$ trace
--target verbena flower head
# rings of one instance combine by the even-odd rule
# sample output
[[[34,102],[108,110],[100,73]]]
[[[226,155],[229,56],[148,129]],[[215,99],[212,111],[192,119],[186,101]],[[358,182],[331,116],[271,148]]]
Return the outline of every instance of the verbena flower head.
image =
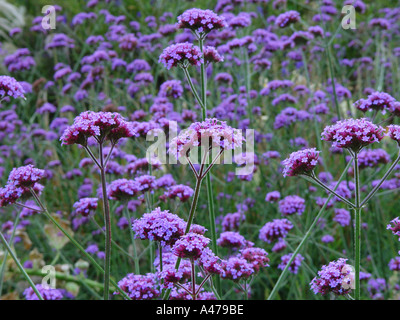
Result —
[[[302,198],[296,195],[292,195],[286,197],[280,201],[279,202],[279,209],[281,213],[285,216],[295,214],[301,215],[305,210],[305,200]]]
[[[98,204],[98,198],[82,198],[72,206],[74,207],[76,213],[86,217],[90,215],[90,213],[94,212],[97,208]]]
[[[179,98],[183,93],[183,88],[181,84],[181,81],[177,80],[168,80],[163,83],[160,87],[159,96],[162,97],[171,97],[175,99]]]
[[[385,150],[381,149],[374,149],[370,150],[363,150],[359,153],[358,157],[359,159],[359,167],[360,169],[376,167],[380,164],[387,164],[390,160],[390,156]]]
[[[325,295],[330,292],[334,293],[336,295],[345,295],[349,293],[354,287],[354,273],[353,269],[350,265],[346,264],[347,259],[341,258],[331,262],[327,265],[324,265],[318,273],[318,276],[313,279],[310,284],[311,288],[315,294],[321,293],[319,294]]]
[[[400,257],[396,257],[392,259],[391,259],[388,265],[390,270],[393,271],[400,271]]]
[[[107,112],[99,112],[85,111],[75,118],[73,124],[65,130],[60,139],[64,145],[79,144],[86,146],[87,144],[87,140],[89,137],[93,137],[100,141],[102,141],[107,138],[114,144],[121,138],[127,138],[136,135],[132,123],[125,121],[121,115],[117,113]]]
[[[36,182],[40,181],[42,179],[46,176],[45,170],[40,169],[36,168],[32,165],[28,165],[16,168],[11,171],[8,180],[8,184],[12,183],[16,187],[20,187],[29,188],[34,186]]]
[[[384,136],[383,128],[374,124],[365,118],[360,119],[348,119],[336,122],[336,124],[325,127],[325,128],[321,135],[323,140],[332,142],[333,147],[350,149],[354,152],[359,152],[364,147],[375,142],[381,141]]]
[[[217,14],[210,10],[205,10],[194,8],[185,11],[182,15],[178,16],[178,27],[182,29],[185,28],[189,29],[199,34],[206,34],[213,30],[220,29],[227,26],[227,24],[224,17]]]
[[[125,179],[118,179],[111,182],[107,187],[107,195],[109,199],[118,200],[127,200],[135,196],[140,192],[138,183],[137,182],[133,180],[129,180],[124,178]]]
[[[164,195],[168,198],[172,199],[177,198],[182,202],[186,202],[189,198],[193,196],[194,191],[191,187],[181,184],[178,185],[175,185],[168,188]]]
[[[250,263],[251,263],[255,271],[256,272],[257,272],[263,267],[269,267],[268,262],[271,260],[267,257],[268,253],[263,249],[262,248],[250,247],[251,248],[247,248],[240,250],[240,257],[244,258],[245,259]]]
[[[288,233],[293,227],[293,225],[289,220],[285,219],[275,219],[271,222],[268,222],[260,229],[259,238],[263,241],[270,243],[276,240],[280,240],[284,238],[285,238]]]
[[[235,282],[237,282],[242,279],[246,279],[256,272],[255,271],[253,265],[245,259],[240,257],[231,257],[227,260],[223,260],[221,264],[223,270],[221,276],[222,278],[229,279]]]
[[[387,134],[391,139],[397,142],[400,147],[400,126],[398,125],[390,125],[386,128],[388,129]]]
[[[241,248],[246,246],[246,239],[241,235],[237,232],[227,231],[222,233],[221,233],[220,237],[217,240],[217,245],[222,246],[220,247],[235,248]]]
[[[400,218],[398,217],[397,217],[391,221],[390,222],[387,226],[387,229],[392,231],[393,234],[398,236],[400,237]],[[399,239],[400,242],[400,238]]]
[[[284,28],[290,25],[291,24],[298,22],[300,19],[300,13],[296,11],[292,10],[281,14],[276,18],[275,23],[275,24],[281,28]]]
[[[61,291],[57,289],[54,289],[50,287],[45,288],[40,284],[35,285],[36,288],[42,296],[44,300],[60,300],[64,297]],[[26,300],[39,300],[39,298],[31,287],[30,287],[26,289],[25,290],[23,294],[24,294]]]
[[[354,105],[355,107],[363,112],[372,111],[381,111],[383,115],[387,111],[391,112],[395,110],[396,99],[390,95],[384,92],[378,92],[378,91],[371,94],[365,99],[361,99],[355,102]]]
[[[131,273],[118,282],[118,287],[122,289],[132,300],[150,300],[156,298],[160,296],[161,292],[157,284],[156,278],[154,274],[149,273],[145,275],[136,275]],[[119,294],[119,291],[114,292],[115,295]]]
[[[311,148],[309,149],[305,149],[294,152],[290,156],[286,159],[281,163],[284,165],[283,174],[284,177],[289,176],[303,175],[307,175],[311,174],[315,167],[318,163],[319,151],[316,150],[316,148]]]
[[[229,150],[237,148],[241,146],[244,139],[240,131],[229,126],[224,121],[220,121],[214,118],[209,118],[204,121],[191,124],[189,128],[180,132],[178,136],[171,140],[169,147],[169,152],[178,158],[183,157],[193,148],[203,146],[207,148],[222,148],[226,150]]]
[[[245,215],[241,212],[236,212],[234,213],[229,213],[225,215],[223,219],[221,224],[223,229],[223,231],[238,231],[239,228],[241,223],[245,220]]]
[[[0,98],[9,97],[15,98],[19,98],[20,97],[25,99],[24,95],[25,91],[21,85],[15,78],[8,76],[0,76]]]
[[[288,269],[291,273],[296,274],[298,273],[298,269],[299,269],[304,258],[302,255],[298,254],[297,254],[293,261],[291,263]],[[282,261],[278,266],[279,269],[284,270],[284,269],[288,263],[291,258],[293,254],[291,253],[281,257],[281,261]]]
[[[144,240],[158,241],[163,245],[172,245],[184,234],[186,226],[186,222],[182,219],[176,215],[171,213],[167,210],[162,211],[159,207],[149,213],[145,213],[141,218],[134,221],[132,225],[132,229],[135,233],[135,237]]]
[[[342,227],[349,226],[351,221],[351,216],[349,211],[343,208],[336,208],[335,210],[334,208],[335,217],[332,219],[341,225]]]
[[[162,53],[159,58],[159,62],[164,64],[164,65],[168,70],[172,68],[177,66],[186,67],[190,65],[195,66],[200,66],[203,62],[202,54],[199,48],[188,42],[184,42],[186,43],[181,43],[173,44],[164,49]]]
[[[211,46],[206,46],[204,49],[204,59],[205,63],[214,63],[223,62],[224,60],[224,58],[220,55],[215,47]]]
[[[275,202],[279,200],[281,196],[280,192],[278,191],[272,191],[268,193],[267,192],[265,199],[266,202]]]
[[[172,248],[175,255],[181,258],[187,258],[195,260],[199,258],[206,247],[209,244],[210,240],[202,235],[195,233],[190,232],[185,235],[181,236],[175,243]]]
[[[214,254],[210,248],[205,248],[197,262],[207,273],[212,274],[216,274],[220,275],[222,273],[221,260]]]

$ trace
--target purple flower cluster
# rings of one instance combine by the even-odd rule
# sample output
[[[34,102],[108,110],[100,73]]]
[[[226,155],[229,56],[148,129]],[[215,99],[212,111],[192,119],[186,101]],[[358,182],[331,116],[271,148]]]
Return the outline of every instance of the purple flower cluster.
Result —
[[[287,12],[286,12],[279,15],[275,20],[275,24],[281,28],[284,28],[290,25],[291,24],[298,22],[300,20],[300,16],[299,12],[292,10]]]
[[[73,125],[72,125],[66,129],[60,139],[64,145],[79,144],[86,146],[89,137],[94,137],[99,141],[103,141],[106,138],[115,144],[120,139],[135,136],[135,132],[132,123],[125,121],[121,115],[117,113],[105,112],[99,112],[85,111],[75,118]]]
[[[34,187],[35,183],[46,177],[45,170],[35,168],[32,164],[21,167],[15,168],[9,173],[8,183],[12,183],[16,187],[22,187],[27,188]]]
[[[391,259],[388,265],[390,270],[393,271],[400,271],[400,257],[396,257],[393,259]]]
[[[296,195],[292,195],[284,198],[280,201],[279,202],[279,209],[283,216],[291,215],[296,214],[301,215],[305,210],[305,200],[302,198]]]
[[[40,284],[35,285],[36,288],[42,296],[44,300],[59,300],[63,299],[63,295],[61,291],[58,289],[54,289],[50,287],[45,288]],[[26,300],[39,300],[39,298],[31,287],[30,287],[26,289],[25,290],[23,294],[24,294]]]
[[[305,149],[294,152],[289,156],[290,157],[286,159],[281,163],[284,165],[283,174],[284,177],[289,176],[304,175],[308,175],[312,173],[315,167],[318,163],[318,157],[320,152],[313,148]]]
[[[203,61],[202,54],[199,48],[188,42],[184,42],[186,43],[181,43],[173,44],[164,49],[162,53],[159,58],[159,62],[164,64],[164,65],[168,70],[172,68],[177,66],[186,67],[189,65],[196,66],[200,66]]]
[[[351,216],[349,211],[345,209],[341,208],[336,208],[335,210],[334,208],[335,217],[332,219],[341,225],[342,227],[349,226],[351,221]]]
[[[204,147],[218,147],[228,150],[237,148],[241,146],[244,139],[240,131],[229,126],[224,121],[220,121],[214,118],[209,118],[202,122],[196,122],[190,125],[188,129],[181,131],[178,136],[171,140],[169,147],[169,152],[177,157],[184,157],[192,148],[201,146],[204,142],[209,143]]]
[[[394,112],[396,109],[397,100],[387,93],[383,92],[374,92],[367,97],[367,99],[361,99],[355,102],[354,105],[355,107],[363,112],[372,111],[381,111],[383,115],[387,112],[385,111]]]
[[[136,275],[131,273],[118,282],[118,286],[133,300],[149,300],[154,299],[160,296],[161,292],[158,286],[155,275],[149,273],[145,275]],[[120,294],[117,290],[114,294]]]
[[[297,254],[293,261],[291,263],[288,269],[291,273],[296,274],[298,273],[298,269],[299,269],[304,258],[302,255],[298,254]],[[284,269],[290,260],[293,254],[291,253],[281,257],[281,261],[282,261],[278,266],[279,269],[284,270]]]
[[[7,97],[20,98],[18,97],[25,98],[24,93],[26,92],[25,91],[21,85],[15,78],[8,76],[0,76],[0,97],[2,98]]]
[[[399,242],[400,240],[400,218],[398,217],[397,217],[391,221],[390,222],[387,226],[387,230],[391,230],[393,234],[399,236]]]
[[[221,259],[216,256],[212,251],[210,248],[205,248],[202,253],[200,257],[197,261],[198,264],[209,274],[215,274],[219,275],[222,273],[221,260]]]
[[[381,141],[384,136],[383,128],[374,124],[367,119],[363,118],[364,119],[348,119],[336,122],[334,125],[325,127],[325,128],[321,135],[323,140],[332,142],[333,147],[353,149],[354,152],[358,152],[364,147],[375,142]]]
[[[325,295],[330,292],[334,293],[336,295],[345,295],[349,293],[354,287],[354,273],[353,268],[346,263],[347,259],[340,258],[340,259],[331,262],[327,265],[322,266],[321,270],[318,272],[318,276],[313,279],[310,284],[311,288],[315,294]]]
[[[72,206],[75,208],[75,212],[78,214],[80,214],[85,217],[89,216],[91,212],[93,212],[97,209],[98,203],[98,198],[82,198]]]
[[[205,63],[214,63],[223,62],[224,60],[224,58],[220,55],[215,47],[211,46],[206,46],[204,49],[204,59]]]
[[[193,196],[194,191],[191,187],[181,184],[177,185],[175,185],[168,188],[165,193],[165,197],[172,199],[177,198],[182,202],[186,202],[189,198]]]
[[[178,239],[173,246],[172,249],[175,255],[181,258],[186,258],[196,260],[201,257],[202,253],[208,244],[209,244],[210,240],[202,235],[193,232],[189,232]]]
[[[390,125],[387,127],[388,131],[387,134],[391,139],[395,141],[400,145],[400,126],[398,125]]]
[[[118,200],[126,200],[131,198],[135,196],[139,193],[139,187],[136,181],[123,178],[124,179],[118,179],[111,182],[107,187],[107,195],[109,199]]]
[[[381,149],[375,149],[371,150],[363,150],[359,153],[358,157],[359,161],[359,168],[361,169],[368,168],[372,168],[377,166],[380,164],[387,164],[390,160],[390,156],[385,150]]]
[[[183,92],[183,88],[181,84],[181,81],[177,80],[168,80],[163,83],[160,87],[159,96],[162,97],[171,97],[175,99],[176,99],[182,96]]]
[[[246,239],[241,235],[237,232],[227,231],[222,233],[221,233],[220,237],[217,240],[217,245],[222,246],[220,247],[235,248],[242,248],[246,246]]]
[[[275,202],[279,200],[281,196],[280,192],[278,191],[272,191],[268,193],[267,192],[265,199],[266,202]]]
[[[241,212],[237,212],[235,213],[229,213],[225,215],[221,224],[223,229],[223,231],[238,231],[240,225],[245,219],[245,215]]]
[[[220,276],[224,279],[229,279],[235,282],[237,282],[242,279],[246,279],[255,273],[255,270],[252,263],[247,261],[245,258],[237,257],[231,257],[227,260],[223,260],[221,264],[223,270]]]
[[[185,28],[189,29],[198,33],[198,34],[211,32],[209,31],[214,30],[220,29],[228,25],[227,24],[224,17],[216,14],[210,10],[203,10],[194,8],[185,11],[182,15],[178,16],[178,27],[182,29]]]
[[[250,247],[240,250],[240,256],[252,264],[253,269],[257,272],[263,267],[267,267],[269,266],[268,262],[271,260],[268,257],[267,258],[268,254],[263,248]]]
[[[277,240],[280,240],[286,237],[288,233],[293,227],[293,225],[289,220],[285,219],[274,219],[273,221],[269,222],[268,222],[260,229],[259,238],[263,241],[270,243]]]
[[[163,245],[172,245],[184,234],[186,226],[186,222],[182,219],[166,210],[162,211],[159,207],[149,213],[145,213],[140,219],[136,219],[132,224],[132,229],[135,233],[135,237],[144,240],[158,241]]]
[[[36,193],[40,193],[43,188],[44,187],[37,182],[46,177],[46,172],[43,170],[35,168],[33,165],[29,165],[13,169],[10,174],[6,185],[4,188],[0,188],[0,208],[8,205],[13,204],[20,198],[30,194],[29,188],[32,188]]]

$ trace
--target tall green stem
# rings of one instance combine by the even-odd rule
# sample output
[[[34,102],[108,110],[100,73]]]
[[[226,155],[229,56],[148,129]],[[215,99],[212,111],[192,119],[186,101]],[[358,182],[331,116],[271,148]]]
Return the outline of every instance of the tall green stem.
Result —
[[[128,221],[128,227],[130,231],[131,240],[133,248],[133,252],[135,267],[135,274],[140,274],[140,270],[139,259],[137,252],[137,249],[135,244],[135,240],[134,233],[132,227],[132,221],[130,213],[126,202],[123,210],[125,214],[125,217]]]
[[[105,261],[104,266],[105,264],[104,271],[104,300],[109,300],[110,275],[111,259],[111,239],[112,237],[111,232],[111,228],[110,211],[107,194],[106,187],[105,169],[104,163],[103,146],[103,142],[99,142],[99,147],[100,167],[102,190],[103,206],[104,222],[106,230],[105,241]]]
[[[360,300],[360,269],[361,247],[361,212],[362,208],[360,205],[360,188],[358,159],[358,155],[357,151],[354,155],[354,168],[355,190],[355,207],[354,211],[355,215],[354,217],[355,221],[355,240],[354,238],[355,244],[355,300]]]

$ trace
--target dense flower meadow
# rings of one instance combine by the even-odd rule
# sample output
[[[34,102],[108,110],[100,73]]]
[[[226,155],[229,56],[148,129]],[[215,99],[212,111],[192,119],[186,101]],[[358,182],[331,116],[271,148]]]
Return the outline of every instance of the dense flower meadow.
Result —
[[[400,163],[400,9],[396,1],[326,0],[316,1],[273,0],[158,1],[114,0],[58,1],[42,12],[45,1],[13,1],[12,6],[25,9],[22,19],[0,25],[0,299],[53,300],[111,299],[116,300],[289,300],[312,299],[384,300],[400,298]]]

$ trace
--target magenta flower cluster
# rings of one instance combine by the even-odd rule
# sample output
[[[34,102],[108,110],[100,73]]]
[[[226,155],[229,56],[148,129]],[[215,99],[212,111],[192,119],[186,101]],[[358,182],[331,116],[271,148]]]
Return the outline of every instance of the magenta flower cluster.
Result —
[[[38,284],[34,286],[36,287],[36,288],[42,296],[44,300],[62,300],[63,296],[62,292],[58,289],[54,289],[50,287],[44,287],[40,284]],[[39,300],[39,298],[32,288],[30,287],[26,289],[25,290],[23,294],[24,294],[26,300]]]
[[[173,44],[165,48],[159,58],[159,62],[164,64],[164,65],[168,70],[174,67],[178,66],[185,67],[189,65],[196,66],[200,66],[204,62],[201,51],[200,51],[199,47],[195,46],[188,42]]]
[[[75,118],[73,125],[72,125],[66,129],[60,139],[64,145],[79,144],[86,146],[89,137],[93,137],[100,141],[102,141],[107,138],[114,144],[121,138],[126,138],[135,136],[136,134],[134,129],[132,123],[125,121],[121,115],[117,113],[105,112],[99,112],[85,111]]]
[[[135,237],[144,240],[158,241],[163,245],[172,245],[185,234],[186,222],[182,219],[166,210],[162,211],[159,207],[149,213],[145,213],[140,219],[136,219],[132,224],[132,229],[135,233]]]
[[[318,163],[319,152],[314,147],[309,149],[305,149],[294,152],[289,156],[290,157],[286,159],[281,163],[284,165],[283,174],[284,177],[289,176],[303,175],[307,175],[311,174]]]
[[[118,286],[133,300],[151,300],[160,296],[161,292],[158,285],[155,275],[150,273],[145,275],[136,275],[132,273],[129,274],[118,282]],[[120,294],[117,290],[114,294]]]
[[[347,294],[351,291],[352,287],[352,283],[354,276],[353,272],[352,267],[346,264],[347,259],[342,258],[331,262],[327,265],[322,266],[321,270],[318,272],[318,276],[313,279],[310,284],[311,288],[315,294],[319,293],[325,295],[330,292],[334,293],[336,295],[343,295]]]
[[[277,240],[281,240],[285,238],[290,230],[293,228],[293,225],[289,220],[285,219],[274,219],[273,221],[269,222],[266,223],[260,230],[259,234],[259,238],[263,241],[270,243]]]
[[[210,239],[205,237],[202,235],[195,233],[189,232],[178,239],[173,246],[172,249],[175,255],[181,258],[185,258],[189,259],[196,260],[201,257],[203,251],[209,243]]]
[[[25,91],[19,82],[14,78],[9,76],[3,76],[0,76],[0,97],[2,98],[7,97],[20,98],[25,98],[24,93],[26,92]]]
[[[291,24],[298,22],[300,19],[300,13],[296,11],[292,10],[281,14],[276,18],[275,23],[275,24],[281,28],[284,28],[290,25]]]
[[[240,147],[244,139],[240,131],[229,126],[224,121],[220,121],[214,118],[209,118],[202,122],[196,122],[191,124],[188,129],[181,131],[178,136],[171,140],[169,147],[169,152],[177,157],[184,157],[192,148],[202,146],[209,148],[216,147],[228,150],[234,149]]]
[[[97,209],[98,203],[98,198],[82,198],[72,206],[74,207],[76,213],[86,217],[88,216]]]
[[[279,202],[279,209],[283,216],[291,215],[296,214],[301,215],[305,210],[305,199],[302,198],[296,195],[292,195],[284,198],[280,201]]]
[[[209,31],[214,30],[220,29],[228,25],[227,24],[224,17],[216,14],[210,10],[203,10],[194,8],[185,11],[182,15],[178,16],[178,27],[182,29],[185,28],[189,29],[198,33],[198,34],[211,32]]]
[[[345,148],[350,149],[355,152],[359,152],[364,147],[375,142],[378,142],[382,140],[384,136],[384,131],[382,127],[376,125],[364,118],[360,119],[348,119],[336,122],[334,125],[325,127],[325,128],[321,135],[323,140],[332,142],[332,147]]]

